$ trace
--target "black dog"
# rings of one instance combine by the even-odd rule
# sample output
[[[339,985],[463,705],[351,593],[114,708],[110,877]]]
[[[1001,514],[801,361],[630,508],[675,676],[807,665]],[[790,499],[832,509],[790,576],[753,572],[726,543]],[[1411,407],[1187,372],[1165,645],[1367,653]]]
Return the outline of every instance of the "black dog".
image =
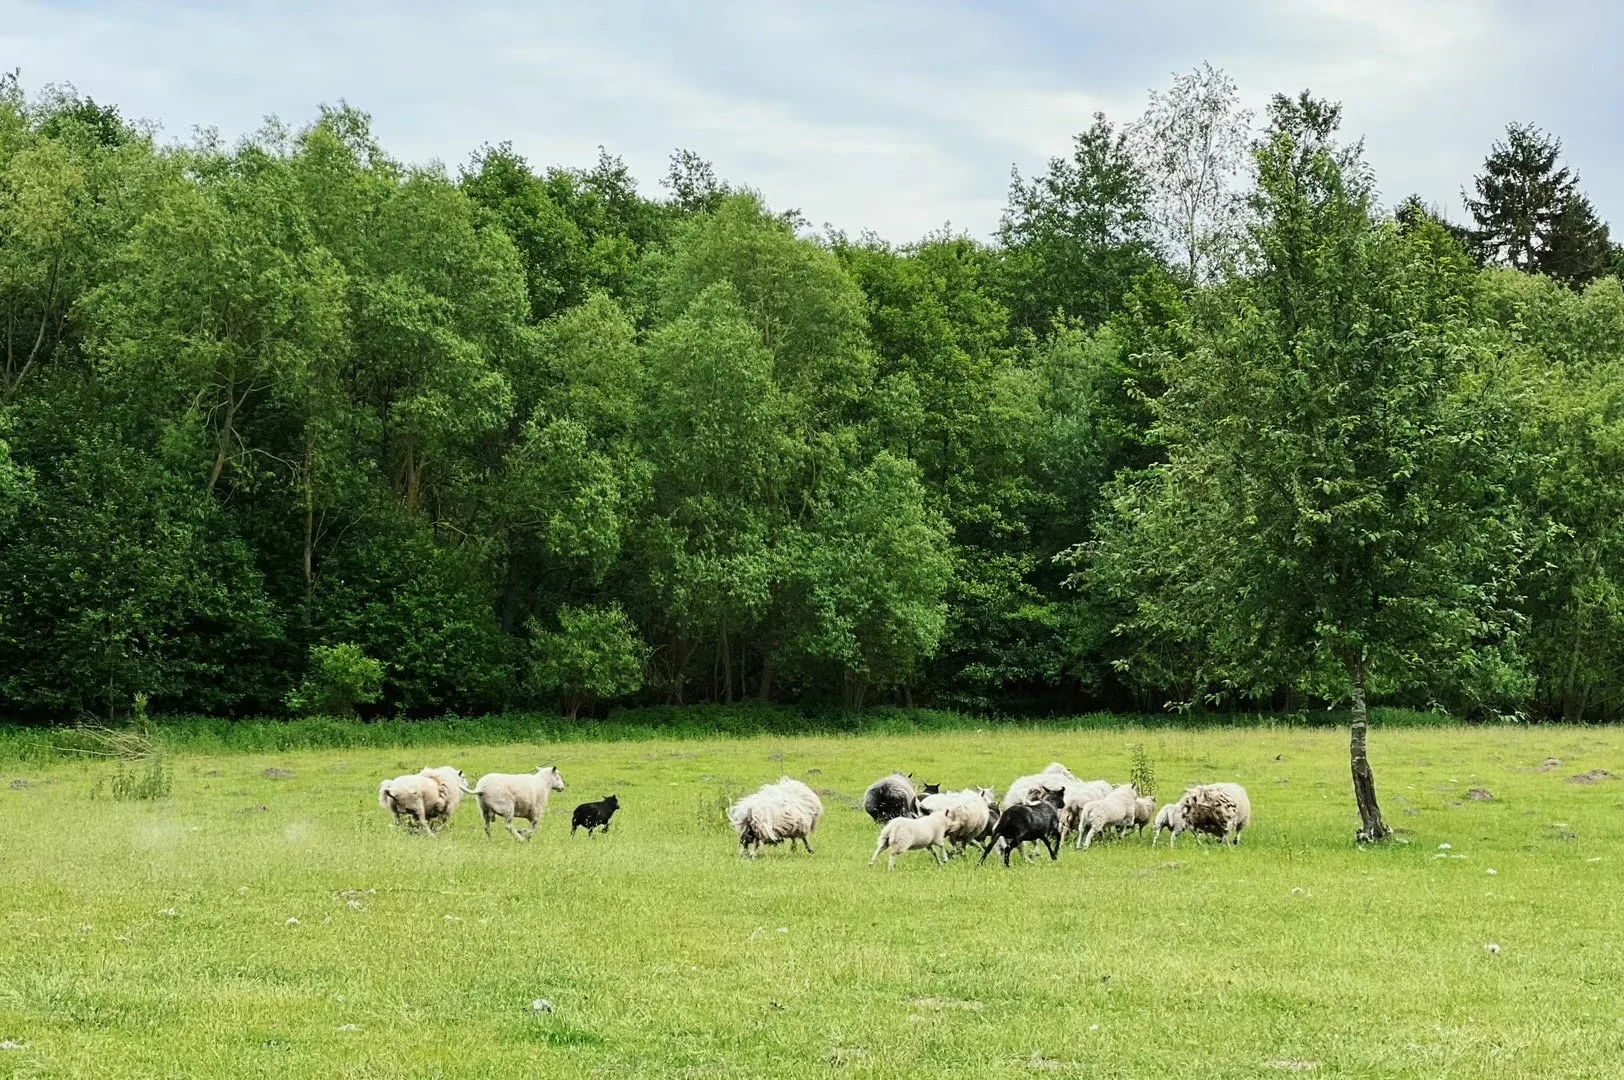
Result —
[[[580,804],[575,809],[572,817],[571,836],[580,827],[586,827],[590,836],[599,826],[604,832],[608,830],[611,818],[619,806],[618,797],[613,794],[600,801]]]
[[[1012,850],[1030,841],[1041,841],[1048,849],[1052,860],[1058,860],[1059,838],[1059,824],[1058,815],[1053,805],[1046,801],[1022,804],[1006,809],[999,818],[980,860],[982,864],[1000,839],[1004,842],[1003,863],[1008,868]]]

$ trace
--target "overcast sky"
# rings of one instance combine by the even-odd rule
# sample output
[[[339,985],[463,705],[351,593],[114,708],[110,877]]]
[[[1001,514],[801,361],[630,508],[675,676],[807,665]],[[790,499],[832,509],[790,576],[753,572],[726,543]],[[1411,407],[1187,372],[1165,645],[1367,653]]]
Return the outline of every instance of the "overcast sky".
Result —
[[[232,137],[255,129],[268,113],[302,125],[321,103],[347,102],[369,112],[388,151],[408,161],[441,160],[454,170],[481,144],[508,140],[535,164],[590,165],[600,144],[624,158],[651,194],[674,147],[689,147],[715,162],[722,177],[760,189],[775,208],[798,207],[814,223],[906,241],[947,223],[982,238],[995,230],[1013,164],[1028,174],[1061,152],[1097,109],[1122,122],[1139,113],[1147,91],[1206,60],[1231,72],[1252,104],[1305,87],[1345,103],[1345,130],[1362,135],[1388,203],[1414,190],[1460,217],[1459,194],[1508,120],[1534,121],[1557,135],[1604,218],[1624,216],[1624,124],[1619,117],[1624,6],[1613,0],[1224,0],[1059,3],[1050,0],[749,2],[435,3],[394,2],[136,3],[107,0],[0,0],[0,69],[20,68],[26,88],[65,81],[180,140],[202,125]]]

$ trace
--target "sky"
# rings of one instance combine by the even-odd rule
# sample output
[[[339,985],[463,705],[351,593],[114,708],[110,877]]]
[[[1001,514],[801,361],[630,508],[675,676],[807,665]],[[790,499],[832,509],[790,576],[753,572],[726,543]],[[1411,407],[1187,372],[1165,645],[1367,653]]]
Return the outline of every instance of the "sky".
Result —
[[[1624,80],[1624,6],[1612,0],[1141,0],[986,0],[887,0],[622,2],[432,3],[285,0],[275,3],[0,0],[0,70],[19,69],[26,89],[64,82],[181,142],[203,127],[235,140],[274,115],[297,127],[341,99],[371,114],[385,149],[406,162],[440,161],[453,173],[482,145],[508,141],[534,165],[590,166],[601,145],[624,159],[648,194],[657,194],[670,152],[685,147],[712,161],[723,179],[760,190],[775,209],[797,208],[813,224],[905,242],[946,226],[985,239],[995,232],[1014,167],[1029,175],[1066,149],[1098,110],[1120,124],[1141,112],[1148,92],[1206,60],[1228,72],[1259,111],[1272,93],[1307,90],[1344,103],[1344,132],[1363,138],[1385,202],[1416,192],[1460,219],[1460,195],[1509,121],[1533,121],[1556,135],[1602,216],[1624,226],[1624,122],[1616,118]]]

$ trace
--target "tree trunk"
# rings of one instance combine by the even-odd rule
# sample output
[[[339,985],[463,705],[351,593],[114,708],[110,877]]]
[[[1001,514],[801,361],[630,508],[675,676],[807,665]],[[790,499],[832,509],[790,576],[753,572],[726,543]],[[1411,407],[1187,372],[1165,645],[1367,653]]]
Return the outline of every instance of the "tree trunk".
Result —
[[[773,674],[772,655],[770,650],[763,649],[761,672],[757,695],[759,700],[766,701],[771,698]]]
[[[1362,664],[1354,666],[1352,673],[1353,679],[1352,714],[1350,751],[1353,785],[1361,820],[1361,828],[1356,837],[1357,843],[1377,842],[1389,837],[1391,830],[1384,824],[1378,802],[1374,778],[1367,756],[1367,733],[1366,672]]]

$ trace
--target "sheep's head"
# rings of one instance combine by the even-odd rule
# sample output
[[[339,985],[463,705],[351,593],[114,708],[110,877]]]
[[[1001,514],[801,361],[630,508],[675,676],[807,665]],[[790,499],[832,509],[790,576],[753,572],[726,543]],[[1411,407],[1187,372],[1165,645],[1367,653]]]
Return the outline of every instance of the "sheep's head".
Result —
[[[618,809],[619,806],[618,795],[612,794],[603,800],[604,805],[612,809]]]
[[[565,790],[565,783],[556,765],[538,767],[537,771],[538,775],[548,775],[548,789],[555,792],[561,792]]]

